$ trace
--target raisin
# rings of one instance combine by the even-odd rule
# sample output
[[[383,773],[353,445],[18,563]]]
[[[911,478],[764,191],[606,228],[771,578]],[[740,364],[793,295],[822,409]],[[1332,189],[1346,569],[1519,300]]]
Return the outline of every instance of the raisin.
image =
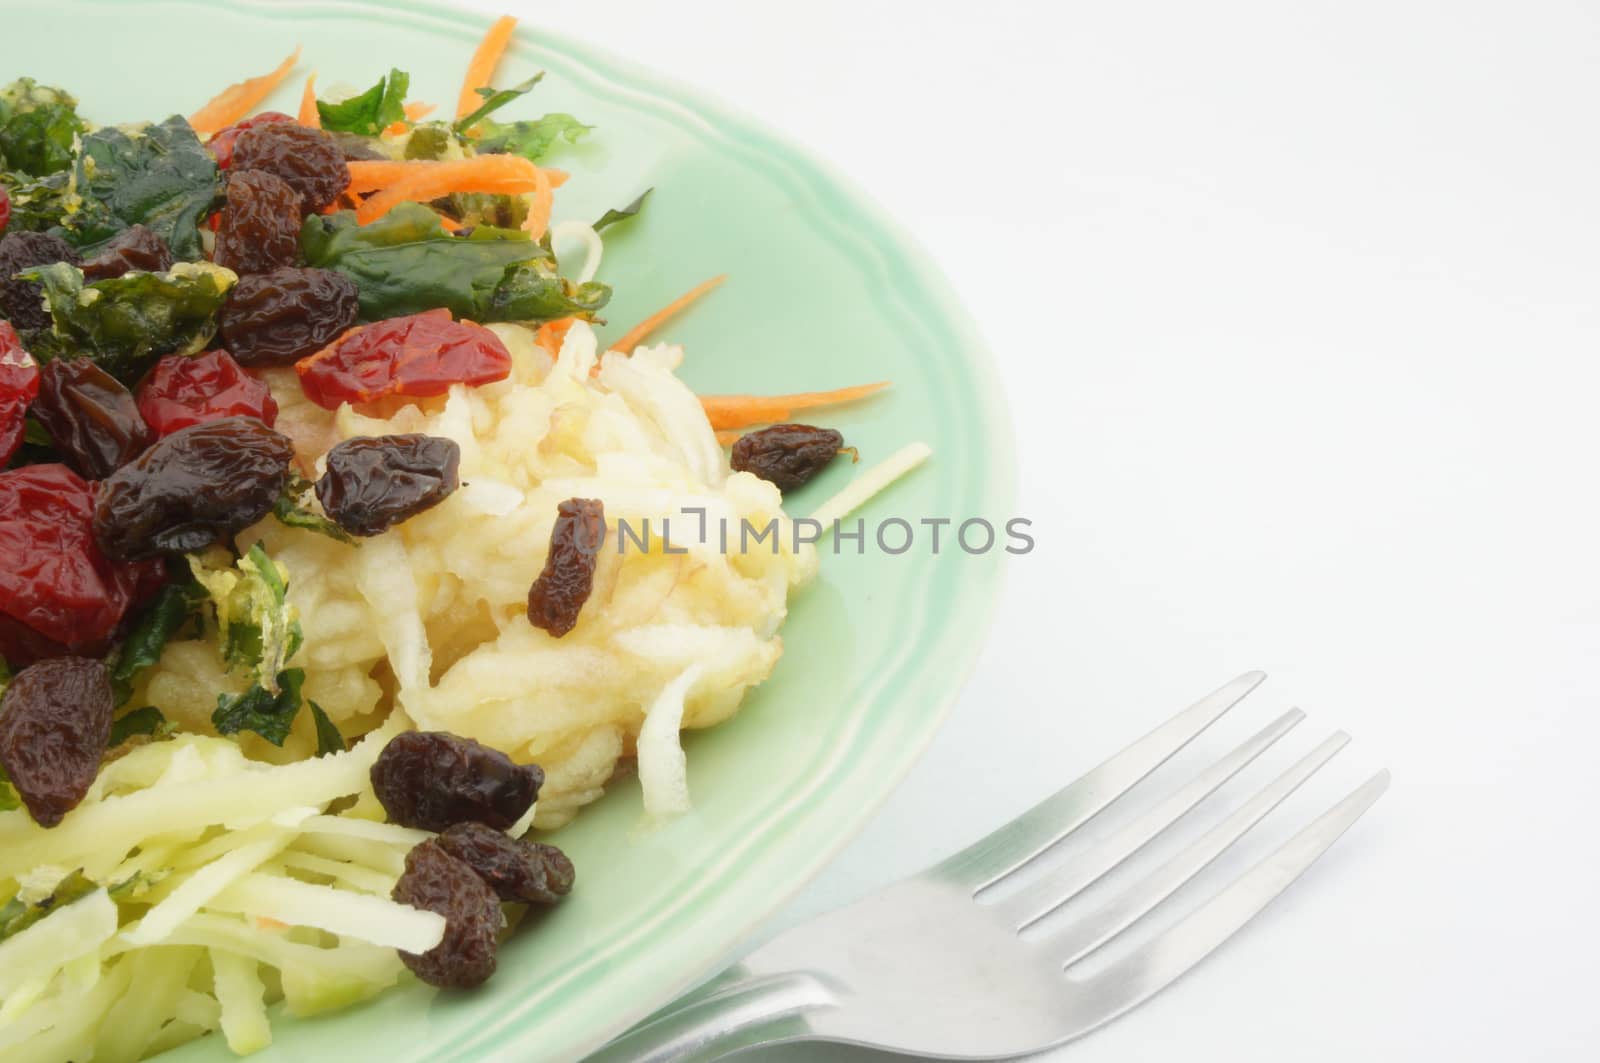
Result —
[[[325,132],[291,123],[274,123],[256,126],[243,132],[234,143],[231,159],[232,170],[260,170],[272,173],[286,182],[300,195],[305,213],[315,213],[332,204],[351,182],[343,153],[333,139]]]
[[[56,826],[81,800],[96,778],[112,727],[114,700],[106,665],[96,658],[66,657],[39,662],[22,670],[12,679],[0,701],[0,762],[35,822],[47,828]]]
[[[140,455],[153,439],[130,391],[89,358],[50,361],[41,369],[40,392],[32,407],[33,416],[47,432],[64,462],[89,480],[103,479]]]
[[[130,608],[161,576],[159,564],[114,565],[105,558],[93,535],[95,488],[64,465],[42,463],[0,473],[0,656],[14,666],[49,657],[102,654]]]
[[[455,321],[445,308],[374,323],[353,331],[296,365],[302,388],[310,400],[327,409],[337,409],[341,403],[365,403],[392,395],[427,397],[445,395],[455,383],[478,386],[507,378],[512,366],[509,350],[491,330],[472,323]]]
[[[23,345],[14,328],[7,322],[0,320],[0,468],[5,465],[20,446],[24,436],[26,414],[40,387],[40,371],[37,363]]]
[[[571,631],[593,587],[593,576],[605,531],[603,503],[598,500],[573,498],[560,503],[545,564],[529,591],[528,616],[532,624],[558,639]]]
[[[370,771],[375,794],[393,823],[438,832],[458,823],[474,821],[503,831],[517,822],[534,802],[545,777],[538,765],[518,765],[502,752],[445,732],[404,732],[389,741]]]
[[[281,267],[294,265],[299,253],[299,237],[302,212],[300,197],[289,184],[273,174],[256,170],[234,170],[227,183],[227,202],[220,214],[213,256],[215,262],[241,275],[262,273]]]
[[[442,942],[422,955],[400,951],[401,960],[424,982],[442,988],[470,988],[480,985],[495,973],[497,937],[505,922],[497,896],[472,868],[431,840],[419,843],[407,855],[404,871],[392,891],[393,901],[442,915],[447,922]]]
[[[170,249],[160,236],[142,224],[136,224],[118,234],[93,258],[83,263],[82,268],[86,283],[122,276],[131,271],[164,272],[170,269],[174,260]]]
[[[33,232],[13,232],[0,239],[0,317],[8,318],[20,331],[28,332],[49,328],[52,322],[51,315],[43,306],[42,286],[37,282],[15,279],[15,274],[30,267],[66,262],[76,265],[81,261],[76,251],[61,238],[52,234]]]
[[[354,282],[338,272],[311,268],[283,268],[242,278],[228,297],[219,317],[223,341],[239,364],[250,367],[285,367],[324,348],[355,324],[359,311],[359,292]]]
[[[459,446],[453,440],[416,434],[375,437],[358,437],[338,443],[326,455],[326,471],[316,485],[316,494],[326,514],[345,531],[358,536],[375,536],[445,500],[459,486]]]
[[[346,161],[392,161],[392,157],[374,147],[376,141],[358,134],[334,130],[327,131]]]
[[[224,540],[266,516],[287,482],[294,450],[290,441],[255,418],[232,417],[184,428],[163,438],[100,485],[94,517],[94,533],[104,553],[114,559],[127,560],[194,551]]]
[[[844,449],[842,435],[834,430],[799,424],[780,424],[746,434],[735,442],[731,451],[731,466],[734,470],[749,472],[778,486],[781,491],[790,491],[803,485],[829,464]]]
[[[451,855],[469,865],[503,900],[528,904],[554,904],[571,891],[574,879],[572,863],[561,850],[553,846],[509,837],[505,833],[475,822],[453,825],[437,837],[437,844]]]
[[[266,383],[246,374],[226,350],[213,350],[197,356],[172,355],[162,359],[141,382],[137,394],[138,409],[144,420],[158,436],[165,436],[185,427],[235,416],[252,417],[270,426],[276,421],[278,406]]]
[[[231,167],[234,147],[239,137],[247,130],[260,125],[284,122],[294,122],[295,118],[282,112],[268,111],[244,119],[219,131],[207,141],[206,147],[216,159],[219,169],[226,170]]]

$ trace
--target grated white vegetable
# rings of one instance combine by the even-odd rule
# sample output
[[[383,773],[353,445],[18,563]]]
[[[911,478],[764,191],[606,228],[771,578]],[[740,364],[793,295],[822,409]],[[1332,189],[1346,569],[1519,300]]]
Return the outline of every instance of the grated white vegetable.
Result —
[[[914,442],[903,447],[866,471],[816,510],[811,517],[823,527],[824,533],[831,531],[835,521],[843,519],[923,463],[932,453],[931,448],[924,442]]]
[[[686,758],[680,743],[680,734],[687,697],[704,670],[699,664],[692,664],[665,687],[648,710],[637,740],[638,768],[645,810],[652,818],[661,819],[685,813],[690,809]]]

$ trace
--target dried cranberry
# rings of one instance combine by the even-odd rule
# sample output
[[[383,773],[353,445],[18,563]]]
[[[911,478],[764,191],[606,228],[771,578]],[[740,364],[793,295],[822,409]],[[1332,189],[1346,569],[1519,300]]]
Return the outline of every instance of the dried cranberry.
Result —
[[[26,414],[30,404],[38,394],[40,386],[40,372],[37,363],[23,346],[14,328],[7,322],[0,320],[0,466],[4,466],[19,448],[24,435]]]
[[[84,263],[82,269],[86,283],[122,276],[131,271],[164,272],[170,269],[174,261],[170,249],[160,236],[142,224],[136,224],[116,235],[99,254]]]
[[[226,350],[213,350],[197,356],[172,355],[162,359],[141,382],[137,395],[138,409],[144,420],[158,436],[166,436],[184,427],[236,416],[252,417],[270,426],[275,423],[278,406],[265,383],[245,373]]]
[[[271,173],[253,170],[234,170],[227,183],[227,203],[221,211],[212,258],[215,262],[241,275],[261,273],[294,264],[299,254],[299,237],[302,212],[300,197],[289,184]]]
[[[401,960],[425,983],[444,988],[472,988],[485,982],[497,969],[497,937],[505,921],[496,895],[471,867],[450,855],[431,839],[418,844],[408,853],[404,871],[390,894],[397,902],[444,916],[447,925],[441,943],[421,955],[400,951]]]
[[[439,835],[436,841],[446,852],[467,864],[484,879],[502,900],[527,904],[554,904],[571,891],[574,879],[574,870],[570,860],[555,846],[513,838],[502,832],[476,822],[456,824]]]
[[[243,132],[234,144],[230,164],[234,170],[252,169],[270,172],[288,183],[301,196],[305,213],[317,212],[332,204],[350,184],[349,171],[342,152],[332,138],[324,131],[290,123],[273,123],[254,127]]]
[[[440,309],[378,322],[353,331],[295,366],[306,394],[315,404],[335,410],[343,403],[364,403],[392,395],[428,397],[446,394],[454,383],[478,386],[507,378],[511,370],[511,355],[494,332],[473,323],[453,321],[448,310]]]
[[[316,485],[316,494],[326,514],[344,530],[358,536],[374,536],[440,503],[459,486],[459,446],[453,440],[416,434],[378,437],[358,437],[338,443],[326,455],[326,472]]]
[[[370,773],[376,795],[391,821],[403,825],[438,832],[460,822],[480,822],[504,831],[518,821],[535,800],[545,777],[538,765],[517,765],[505,754],[472,740],[441,732],[405,732],[390,740],[375,762]]]
[[[11,211],[11,205],[9,195],[6,189],[0,185],[0,235],[3,235],[8,225]]]
[[[219,168],[225,170],[230,168],[235,144],[241,134],[247,130],[262,125],[286,122],[294,122],[295,118],[282,112],[268,111],[244,119],[219,131],[207,142],[206,147],[214,156]]]
[[[52,323],[51,314],[44,308],[42,287],[38,282],[15,279],[16,274],[31,267],[66,262],[77,265],[79,261],[78,252],[55,234],[32,232],[15,232],[0,238],[0,317],[8,318],[19,330],[26,332],[47,329]]]
[[[13,665],[70,653],[93,654],[103,653],[131,604],[137,599],[151,575],[149,566],[114,565],[100,551],[92,531],[96,489],[64,465],[46,464],[0,472],[0,655]]]
[[[259,421],[243,417],[232,417],[186,427],[162,438],[135,461],[100,484],[94,514],[94,534],[105,554],[115,559],[143,559],[166,553],[186,553],[220,542],[265,517],[284,490],[293,456],[292,442]]]
[[[16,674],[0,699],[0,762],[35,822],[47,828],[57,826],[68,812],[80,802],[97,776],[113,723],[114,699],[105,663],[98,659],[66,657],[35,663]]]
[[[582,607],[592,592],[593,576],[605,531],[604,512],[602,501],[574,498],[560,503],[545,564],[529,591],[528,614],[530,623],[557,638],[569,633],[576,624]]]
[[[283,268],[242,278],[230,293],[220,315],[221,335],[238,363],[251,367],[287,366],[324,348],[355,324],[359,311],[359,292],[354,282],[339,272],[310,268]]]
[[[139,411],[131,392],[90,358],[50,361],[41,371],[41,387],[32,412],[67,463],[88,479],[103,479],[141,454],[153,438]]]
[[[843,436],[835,430],[799,424],[780,424],[746,434],[735,442],[731,450],[731,467],[737,471],[747,471],[778,486],[783,491],[793,490],[805,484],[830,463],[843,449]]]

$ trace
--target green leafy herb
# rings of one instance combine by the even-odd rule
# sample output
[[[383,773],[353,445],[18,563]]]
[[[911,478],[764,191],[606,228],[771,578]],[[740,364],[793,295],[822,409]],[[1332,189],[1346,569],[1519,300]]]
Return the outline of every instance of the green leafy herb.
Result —
[[[191,354],[202,350],[217,330],[217,314],[237,279],[232,272],[208,263],[179,263],[166,273],[131,272],[85,285],[82,270],[64,262],[25,270],[21,275],[40,282],[54,323],[49,332],[35,338],[30,350],[41,359],[60,357],[89,357],[130,386],[160,357],[169,354]]]
[[[592,227],[597,233],[611,225],[631,219],[640,213],[647,199],[654,189],[647,189],[634,200],[622,208],[614,208],[609,210],[596,221]]]
[[[537,161],[563,140],[570,144],[577,143],[594,128],[580,122],[570,114],[552,113],[537,119],[502,124],[487,119],[480,124],[481,136],[477,143],[479,153],[507,153],[519,155]]]
[[[0,908],[0,943],[32,926],[55,910],[92,893],[98,888],[97,884],[86,877],[81,869],[70,872],[57,884],[49,895],[36,903],[28,903],[15,896]]]
[[[151,706],[146,706],[120,716],[114,721],[108,742],[108,748],[113,749],[121,745],[130,738],[139,735],[161,737],[175,730],[176,725],[167,720],[158,708]]]
[[[0,812],[10,811],[21,807],[20,797],[10,780],[3,767],[0,767]]]
[[[72,164],[74,139],[88,128],[76,112],[77,100],[64,91],[40,85],[32,79],[23,77],[0,90],[0,167],[37,177],[66,170]]]
[[[301,707],[304,670],[296,668],[283,671],[275,677],[274,690],[269,690],[258,683],[242,694],[218,696],[218,707],[211,718],[219,734],[230,735],[246,730],[253,731],[273,744],[281,747],[289,734],[295,717]]]
[[[465,133],[482,121],[495,111],[530,91],[545,76],[543,71],[518,85],[507,89],[497,90],[490,88],[480,88],[476,90],[485,102],[477,109],[455,123],[454,127],[457,132]]]
[[[189,555],[190,570],[210,598],[216,616],[221,653],[229,666],[253,671],[257,685],[276,696],[281,672],[303,642],[303,632],[294,608],[287,600],[286,572],[257,544],[230,567],[213,567],[205,556]]]
[[[315,701],[307,699],[307,704],[310,708],[315,725],[318,746],[317,753],[318,757],[334,753],[344,752],[347,747],[341,732]]]
[[[610,287],[595,282],[578,285],[557,275],[555,259],[547,248],[530,240],[525,232],[480,226],[464,237],[446,233],[438,223],[438,215],[422,204],[402,204],[374,223],[359,227],[352,211],[308,218],[302,231],[302,248],[308,265],[343,272],[358,285],[362,318],[371,321],[406,315],[444,306],[457,316],[479,322],[551,320],[571,315],[591,320],[610,298]]]
[[[405,120],[404,103],[409,87],[409,73],[393,68],[389,75],[365,92],[333,105],[318,100],[317,107],[323,129],[332,132],[345,132],[374,137],[391,124]]]
[[[117,706],[125,704],[131,695],[134,682],[143,670],[156,664],[167,642],[194,614],[204,597],[198,585],[191,580],[168,582],[140,615],[127,636],[109,660],[111,681]]]
[[[83,137],[74,168],[74,198],[69,197],[61,234],[71,243],[91,251],[134,224],[144,224],[165,241],[177,260],[194,261],[203,258],[199,225],[218,200],[220,188],[216,163],[184,118],[175,115],[156,125],[100,129]]]
[[[275,502],[272,513],[279,522],[287,526],[312,531],[349,545],[360,546],[359,540],[349,534],[328,518],[310,508],[307,496],[314,486],[310,482],[291,472],[284,489]]]

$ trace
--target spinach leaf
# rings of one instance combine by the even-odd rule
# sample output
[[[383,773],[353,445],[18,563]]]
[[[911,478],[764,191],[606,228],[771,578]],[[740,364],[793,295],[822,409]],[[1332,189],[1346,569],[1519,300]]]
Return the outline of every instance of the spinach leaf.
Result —
[[[218,706],[212,717],[213,724],[221,735],[232,735],[244,730],[252,731],[281,748],[289,733],[295,717],[301,706],[301,691],[304,680],[304,670],[296,668],[283,671],[275,677],[274,692],[258,684],[241,694],[234,695],[222,694],[218,696]]]
[[[60,226],[68,211],[67,199],[70,194],[71,171],[61,171],[36,179],[20,172],[0,172],[0,185],[10,198],[12,214],[7,231],[49,231]]]
[[[552,113],[537,119],[502,124],[487,119],[480,124],[481,136],[477,143],[479,153],[507,153],[519,155],[536,161],[545,155],[562,140],[570,144],[575,144],[594,128],[580,122],[570,114]]]
[[[178,260],[195,261],[203,258],[199,224],[220,198],[217,163],[182,116],[173,116],[158,124],[143,127],[103,128],[83,137],[74,169],[76,203],[70,202],[62,234],[69,242],[91,251],[133,225],[143,223],[163,239]]]
[[[216,616],[222,656],[229,666],[252,670],[257,684],[276,696],[281,671],[303,642],[303,633],[294,608],[287,600],[287,579],[285,571],[267,555],[258,542],[230,567],[213,567],[208,556],[188,555],[191,572],[210,598]]]
[[[571,315],[591,320],[610,297],[610,288],[600,283],[575,284],[558,276],[553,253],[523,232],[480,226],[464,237],[444,232],[434,211],[420,204],[402,204],[374,223],[358,227],[352,211],[308,218],[302,231],[302,248],[308,265],[342,272],[358,285],[362,318],[371,321],[412,314],[444,306],[456,316],[479,322],[548,320]]]
[[[311,711],[315,725],[318,747],[316,756],[320,757],[332,753],[344,752],[347,747],[341,732],[315,701],[307,699],[307,704]]]
[[[313,487],[311,483],[291,471],[284,489],[274,504],[272,514],[279,522],[287,526],[312,531],[349,545],[360,546],[359,540],[350,535],[331,520],[309,508],[309,504],[306,497]]]
[[[158,709],[152,706],[146,706],[125,714],[114,721],[108,742],[108,749],[114,749],[136,735],[159,737],[169,734],[175,729],[175,725],[168,721]]]
[[[88,128],[76,112],[77,100],[64,91],[40,85],[31,78],[21,78],[0,90],[0,167],[37,177],[65,170],[72,164],[74,139]]]
[[[169,354],[192,354],[202,350],[217,330],[217,313],[237,279],[232,272],[208,263],[179,263],[166,273],[135,272],[86,284],[81,270],[64,262],[22,271],[19,275],[40,282],[53,320],[52,330],[39,336],[31,350],[41,360],[58,357],[90,357],[130,387],[159,357]]]
[[[94,892],[99,887],[79,869],[69,873],[55,886],[50,895],[38,902],[31,904],[14,897],[0,908],[0,942],[32,926],[55,910]]]
[[[476,90],[484,99],[484,103],[477,109],[455,123],[454,127],[457,132],[465,133],[482,121],[495,111],[530,91],[545,76],[542,71],[533,77],[512,88],[500,90],[489,88],[480,88]]]
[[[636,216],[641,212],[646,200],[654,189],[650,188],[646,190],[635,199],[624,207],[610,209],[595,222],[592,227],[597,233],[611,225],[628,220]]]
[[[409,88],[409,73],[393,68],[389,75],[364,93],[335,104],[316,102],[324,131],[345,132],[368,136],[377,136],[388,125],[405,120],[404,101]]]
[[[134,682],[142,671],[158,662],[165,644],[194,613],[205,596],[192,579],[167,583],[141,614],[109,663],[109,671],[116,704],[121,707],[131,696]]]

